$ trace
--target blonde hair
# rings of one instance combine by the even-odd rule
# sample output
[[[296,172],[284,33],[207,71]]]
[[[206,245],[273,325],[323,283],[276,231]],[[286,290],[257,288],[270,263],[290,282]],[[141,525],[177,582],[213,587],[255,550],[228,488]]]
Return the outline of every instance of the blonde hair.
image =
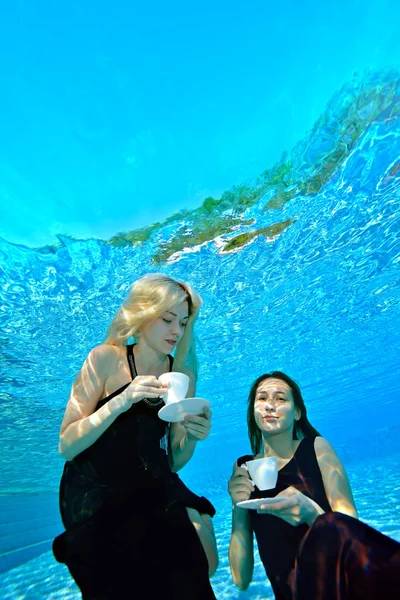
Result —
[[[105,342],[106,344],[123,346],[131,336],[137,338],[141,330],[174,306],[188,300],[190,314],[192,306],[192,301],[184,283],[179,282],[163,274],[154,273],[145,275],[133,283],[127,296],[110,325],[107,332]]]

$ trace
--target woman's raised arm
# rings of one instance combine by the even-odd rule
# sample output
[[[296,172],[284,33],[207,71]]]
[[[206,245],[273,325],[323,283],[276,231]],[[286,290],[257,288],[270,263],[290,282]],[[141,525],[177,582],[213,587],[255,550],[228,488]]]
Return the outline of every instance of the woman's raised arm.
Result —
[[[189,376],[190,382],[187,397],[193,397],[196,392],[196,388],[198,373],[198,366],[196,350],[196,344],[194,334],[194,326],[199,314],[200,308],[203,302],[200,296],[187,284],[183,284],[191,299],[191,308],[189,317],[185,327],[184,335],[177,345],[174,358],[174,371],[182,372]]]

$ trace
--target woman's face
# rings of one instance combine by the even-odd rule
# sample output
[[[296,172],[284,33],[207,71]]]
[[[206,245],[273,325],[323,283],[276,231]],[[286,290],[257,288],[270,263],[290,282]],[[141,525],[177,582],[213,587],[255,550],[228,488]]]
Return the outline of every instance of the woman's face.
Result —
[[[254,405],[254,412],[256,424],[263,433],[273,435],[287,431],[293,432],[294,421],[299,419],[301,415],[299,410],[295,406],[291,389],[288,384],[279,379],[269,378],[260,383],[257,389]]]
[[[146,342],[147,345],[157,352],[164,354],[170,354],[184,334],[184,330],[188,319],[189,313],[188,301],[185,301],[172,307],[150,324],[141,332],[140,339]]]

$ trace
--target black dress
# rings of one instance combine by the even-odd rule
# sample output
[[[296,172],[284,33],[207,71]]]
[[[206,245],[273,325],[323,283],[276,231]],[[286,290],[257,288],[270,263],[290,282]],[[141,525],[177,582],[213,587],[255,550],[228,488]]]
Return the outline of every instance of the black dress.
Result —
[[[60,486],[60,511],[66,531],[53,541],[53,551],[57,560],[66,564],[80,589],[84,600],[99,600],[152,599],[185,600],[189,597],[201,600],[215,599],[208,577],[208,561],[196,532],[187,514],[187,506],[214,517],[215,509],[207,499],[193,494],[170,468],[169,424],[159,419],[157,413],[165,402],[160,398],[142,400],[120,415],[93,445],[65,464]],[[136,376],[132,344],[126,348],[132,379]],[[125,389],[127,384],[97,404],[96,410]]]
[[[250,521],[257,540],[260,556],[277,600],[393,600],[400,597],[400,544],[358,520],[339,512],[332,512],[326,494],[314,447],[315,439],[305,438],[300,443],[294,456],[279,472],[276,488],[260,492],[257,487],[250,497],[255,498],[273,497],[288,487],[293,486],[318,504],[326,513],[317,518],[311,527],[306,524],[293,526],[275,515],[262,514],[250,509]],[[254,457],[247,455],[237,460],[239,466]]]

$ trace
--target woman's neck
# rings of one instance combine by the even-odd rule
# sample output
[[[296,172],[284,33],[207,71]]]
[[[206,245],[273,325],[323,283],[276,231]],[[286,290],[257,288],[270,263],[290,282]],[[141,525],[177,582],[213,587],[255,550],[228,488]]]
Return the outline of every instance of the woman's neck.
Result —
[[[149,346],[144,341],[139,341],[134,347],[134,354],[136,370],[139,375],[154,375],[157,377],[169,370],[169,360],[167,355],[157,352]]]
[[[298,441],[293,439],[292,432],[286,432],[271,436],[265,436],[263,435],[264,453],[265,456],[273,454],[279,458],[286,459],[291,458],[296,450],[298,445]]]

